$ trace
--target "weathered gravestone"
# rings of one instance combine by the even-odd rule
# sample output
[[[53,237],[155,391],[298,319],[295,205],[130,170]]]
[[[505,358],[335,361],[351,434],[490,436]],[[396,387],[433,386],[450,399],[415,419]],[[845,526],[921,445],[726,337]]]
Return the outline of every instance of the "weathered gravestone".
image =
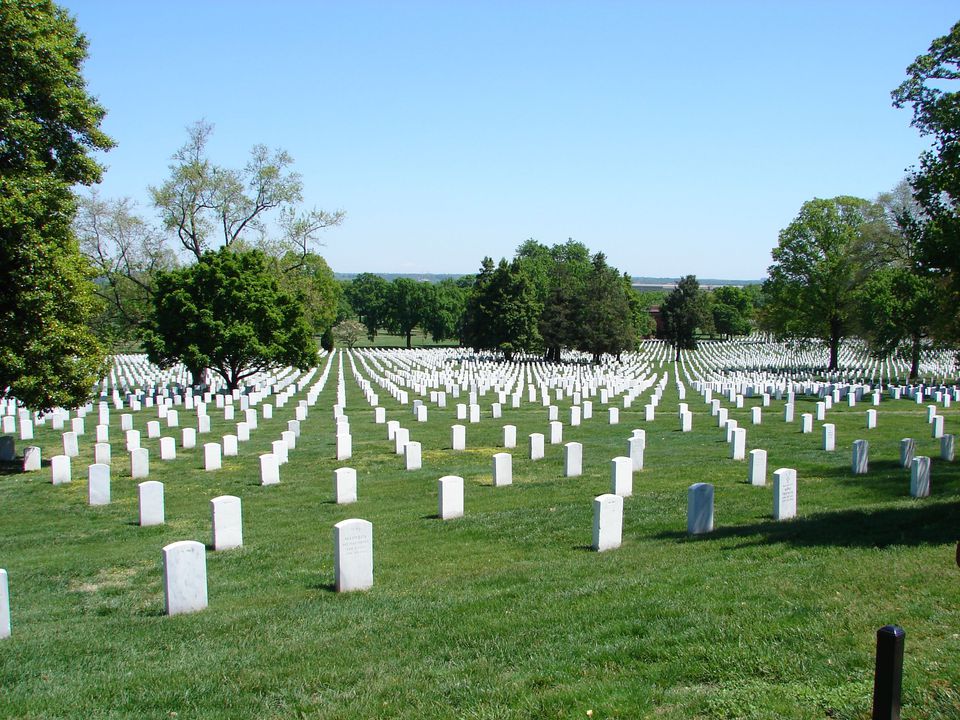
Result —
[[[903,438],[900,442],[900,465],[904,468],[910,468],[912,464],[915,455],[916,445],[914,438]]]
[[[439,479],[438,484],[439,501],[438,516],[443,520],[449,520],[464,516],[464,481],[462,477],[456,476],[444,476]]]
[[[165,521],[164,494],[164,487],[162,483],[157,481],[146,481],[138,484],[139,516],[139,525],[144,526],[162,525]]]
[[[214,498],[210,501],[212,534],[212,546],[214,551],[219,551],[242,547],[242,514],[241,499],[235,496],[225,495]]]
[[[853,442],[852,461],[852,471],[854,475],[858,475],[867,474],[869,462],[869,443],[865,440],[860,439]]]
[[[11,631],[10,602],[8,580],[8,575],[6,569],[0,569],[0,640],[11,636]]]
[[[106,505],[111,502],[111,489],[110,466],[106,464],[96,463],[88,466],[88,502],[90,506]]]
[[[23,462],[23,468],[24,472],[28,472],[40,470],[42,465],[41,458],[41,449],[37,446],[28,446],[24,449]]]
[[[163,566],[165,609],[167,616],[194,612],[205,609],[208,603],[205,552],[204,545],[199,542],[186,540],[172,543],[163,548]]]
[[[714,488],[712,484],[701,482],[692,484],[688,489],[687,533],[691,535],[704,534],[713,531],[714,499]]]
[[[911,496],[919,498],[928,497],[930,493],[930,458],[925,456],[918,456],[913,458],[911,466],[911,471],[910,492]]]
[[[797,484],[796,479],[796,469],[780,468],[773,473],[773,518],[778,521],[796,517]]]
[[[632,495],[633,479],[633,463],[630,457],[616,457],[611,460],[611,493],[623,497],[628,497]]]
[[[766,482],[767,451],[763,449],[755,449],[750,451],[749,455],[748,476],[748,481],[751,485],[758,486],[764,486]]]
[[[493,485],[496,487],[502,487],[512,484],[512,454],[503,452],[494,454],[492,471],[493,477]]]
[[[583,447],[581,443],[577,442],[569,442],[565,444],[564,462],[565,474],[566,477],[576,477],[582,475],[582,461]]]
[[[623,510],[624,502],[622,496],[615,494],[604,494],[594,498],[593,505],[594,509],[593,522],[593,549],[600,552],[620,547],[622,540]]]
[[[372,523],[362,519],[348,519],[335,524],[333,530],[334,554],[334,584],[337,592],[359,591],[371,588],[373,584],[373,536]]]

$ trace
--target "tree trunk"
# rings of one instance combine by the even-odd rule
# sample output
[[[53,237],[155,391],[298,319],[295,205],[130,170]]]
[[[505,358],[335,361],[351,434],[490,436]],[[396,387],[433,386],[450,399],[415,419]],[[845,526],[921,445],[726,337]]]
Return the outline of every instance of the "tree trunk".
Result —
[[[916,334],[912,337],[911,356],[911,360],[910,381],[915,380],[919,375],[919,366],[921,354],[921,336]]]
[[[412,330],[408,330],[406,334],[406,345],[407,349],[411,349],[412,347]]]
[[[676,345],[675,362],[679,362],[680,360],[681,349],[679,344]]]
[[[834,371],[838,369],[838,363],[839,349],[842,338],[842,330],[840,321],[834,318],[830,322],[830,358],[828,370]]]

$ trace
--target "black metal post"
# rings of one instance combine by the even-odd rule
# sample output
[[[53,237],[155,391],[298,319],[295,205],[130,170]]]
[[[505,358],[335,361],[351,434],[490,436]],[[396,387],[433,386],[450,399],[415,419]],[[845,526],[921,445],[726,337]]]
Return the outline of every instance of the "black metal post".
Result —
[[[877,646],[872,720],[900,720],[902,676],[905,632],[901,627],[894,625],[887,625],[877,631]]]

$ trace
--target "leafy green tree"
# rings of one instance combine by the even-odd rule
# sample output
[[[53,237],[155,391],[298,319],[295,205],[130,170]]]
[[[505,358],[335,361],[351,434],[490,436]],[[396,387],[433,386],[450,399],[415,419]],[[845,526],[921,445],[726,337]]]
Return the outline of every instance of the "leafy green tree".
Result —
[[[459,285],[455,279],[445,278],[431,288],[426,297],[426,306],[421,324],[435,342],[451,339],[455,339],[460,337],[467,298],[469,290]]]
[[[265,255],[258,250],[236,251],[222,247],[218,252],[207,251],[192,265],[157,275],[154,298],[155,313],[145,332],[144,344],[151,361],[165,368],[183,361],[197,382],[203,370],[208,368],[223,378],[230,390],[236,389],[244,379],[270,368],[287,365],[307,370],[316,361],[316,351],[301,303],[295,295],[281,289]]]
[[[666,336],[676,351],[675,360],[680,361],[681,350],[694,350],[697,346],[697,330],[711,327],[712,321],[709,312],[709,303],[706,293],[702,291],[695,276],[689,275],[681,279],[674,290],[667,295],[661,306],[661,310],[666,328]]]
[[[748,335],[752,328],[753,305],[750,293],[742,288],[734,286],[722,286],[714,289],[711,295],[712,302],[711,307],[714,329],[722,336]]]
[[[308,325],[315,335],[322,335],[336,323],[342,289],[326,261],[322,256],[308,251],[304,256],[291,251],[282,257],[274,261],[273,266],[280,287],[292,294],[298,294],[303,304]]]
[[[547,269],[547,292],[539,292],[536,296],[539,304],[542,308],[538,324],[538,330],[546,348],[546,360],[559,361],[563,347],[580,347],[583,343],[583,332],[582,315],[587,289],[587,280],[591,270],[591,260],[588,248],[582,243],[570,239],[566,242],[549,248],[549,265]]]
[[[366,328],[368,338],[373,342],[378,331],[384,327],[387,319],[387,295],[389,283],[378,275],[367,273],[361,273],[350,283],[347,294],[351,305]]]
[[[601,354],[611,354],[619,357],[622,352],[636,348],[636,335],[628,293],[633,291],[624,282],[617,269],[609,266],[603,253],[597,253],[593,258],[587,279],[581,319],[582,327],[579,348],[592,354],[594,362],[599,362]]]
[[[946,35],[935,39],[926,53],[917,57],[907,69],[907,79],[891,93],[895,107],[913,106],[912,124],[922,135],[933,137],[933,147],[921,155],[919,168],[910,178],[917,200],[924,212],[923,222],[918,226],[921,264],[939,281],[944,310],[938,318],[941,334],[955,340],[960,339],[960,90],[956,89],[960,76],[960,21]]]
[[[103,369],[103,355],[87,323],[98,308],[90,280],[90,272],[70,225],[77,207],[70,186],[99,183],[103,168],[88,154],[92,150],[108,150],[114,143],[99,128],[106,111],[88,93],[80,70],[87,53],[87,42],[68,13],[47,0],[0,2],[0,394],[12,395],[33,409],[80,405],[88,398]]]
[[[494,268],[492,260],[488,257],[483,260],[480,272],[476,278],[473,292],[468,302],[464,325],[464,344],[479,349],[500,350],[507,360],[511,360],[516,352],[529,352],[539,347],[542,341],[537,330],[537,322],[540,312],[533,287],[528,276],[523,272],[519,258],[510,263],[504,259]]]
[[[831,199],[815,199],[804,203],[798,216],[780,233],[778,245],[772,252],[774,264],[770,266],[763,290],[765,297],[763,324],[779,336],[801,339],[818,338],[827,343],[830,351],[829,370],[837,369],[841,342],[854,329],[855,313],[855,289],[864,278],[865,269],[860,262],[866,236],[874,230],[869,225],[879,222],[876,208],[864,199],[843,196]]]
[[[431,290],[430,286],[426,285],[405,277],[397,277],[387,287],[385,317],[388,329],[397,334],[405,336],[406,348],[412,348],[412,332],[424,317],[424,313],[427,306],[427,297]]]

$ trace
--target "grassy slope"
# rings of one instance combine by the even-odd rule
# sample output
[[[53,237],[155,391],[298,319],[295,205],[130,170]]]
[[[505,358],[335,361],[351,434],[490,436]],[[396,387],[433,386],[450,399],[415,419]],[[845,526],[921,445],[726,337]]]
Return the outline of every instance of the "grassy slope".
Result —
[[[151,718],[398,717],[465,718],[587,717],[738,718],[856,718],[870,715],[875,629],[896,622],[907,629],[903,718],[956,717],[960,710],[960,573],[952,560],[960,512],[960,468],[941,462],[921,406],[884,400],[877,430],[865,431],[865,404],[827,413],[837,427],[837,453],[821,452],[819,434],[799,434],[799,414],[812,409],[813,399],[799,399],[796,424],[782,423],[782,403],[772,404],[759,427],[749,425],[749,405],[730,414],[748,429],[748,446],[769,450],[768,472],[785,465],[799,470],[799,519],[784,524],[771,522],[772,491],[746,485],[746,463],[732,461],[707,406],[688,393],[695,432],[678,433],[672,381],[654,423],[643,423],[641,401],[609,427],[602,407],[580,428],[565,427],[565,439],[584,442],[584,477],[563,479],[562,447],[548,445],[544,461],[526,460],[525,438],[531,432],[548,432],[546,409],[526,404],[492,421],[486,395],[483,421],[467,427],[467,452],[449,451],[455,408],[432,408],[426,425],[380,391],[389,419],[399,419],[424,446],[424,470],[407,473],[351,377],[346,382],[360,499],[353,507],[332,504],[334,370],[276,487],[261,488],[257,458],[293,416],[295,401],[275,414],[218,473],[201,472],[202,450],[181,452],[177,462],[160,463],[157,440],[150,440],[152,478],[166,483],[166,526],[138,528],[135,488],[120,445],[119,412],[110,418],[115,455],[112,505],[88,508],[84,467],[92,460],[92,417],[71,486],[51,487],[48,472],[0,476],[0,566],[9,570],[14,636],[0,644],[0,714],[9,718]],[[245,548],[208,555],[209,609],[191,616],[163,617],[160,548],[178,539],[209,541],[209,500],[223,493],[243,497]],[[646,465],[626,503],[623,547],[600,555],[590,551],[593,497],[609,489],[609,459],[626,453],[626,439],[634,426],[647,429]],[[375,587],[367,593],[338,595],[332,591],[331,525],[347,517],[364,517],[374,524]],[[716,484],[716,532],[694,540],[685,536],[686,487],[697,480]],[[916,436],[919,453],[933,456],[933,495],[924,501],[909,498],[909,472],[896,467],[898,440]],[[447,473],[466,479],[466,517],[451,523],[436,520],[436,480]],[[513,487],[491,487],[491,461],[507,422],[518,426]],[[871,440],[871,473],[855,479],[849,472],[851,442],[861,436]],[[55,452],[60,434],[41,430],[45,459]],[[213,408],[214,433],[232,427]],[[960,415],[946,410],[948,431],[957,431]],[[142,429],[155,412],[146,408],[135,422]]]

